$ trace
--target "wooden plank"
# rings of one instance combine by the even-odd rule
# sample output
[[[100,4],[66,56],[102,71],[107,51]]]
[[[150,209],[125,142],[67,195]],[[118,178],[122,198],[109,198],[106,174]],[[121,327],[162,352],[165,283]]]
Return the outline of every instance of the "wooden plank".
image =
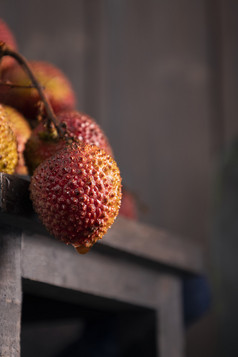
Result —
[[[195,273],[202,273],[203,269],[202,251],[197,246],[172,235],[170,233],[152,227],[148,225],[118,217],[115,223],[103,239],[99,244],[105,247],[116,249],[131,255],[162,264],[166,266],[185,271]],[[12,224],[33,228],[38,231],[45,232],[42,226],[34,215],[29,197],[28,188],[29,182],[21,178],[1,173],[1,211],[10,214],[18,213],[17,218],[2,216],[3,221],[10,220]],[[25,219],[21,222],[21,215],[29,218],[29,222]]]
[[[36,234],[23,234],[22,257],[22,274],[23,278],[45,283],[95,296],[102,297],[110,300],[127,302],[131,304],[150,308],[157,306],[159,291],[157,285],[158,275],[158,271],[130,261],[130,259],[123,258],[115,254],[108,254],[101,251],[91,250],[88,254],[83,256],[78,254],[72,247],[67,247],[62,243],[44,236]]]
[[[23,245],[22,266],[24,279],[47,284],[51,287],[55,286],[67,289],[68,293],[67,299],[80,303],[85,302],[85,296],[89,296],[88,303],[94,296],[94,304],[99,298],[101,306],[109,308],[119,308],[124,306],[141,307],[154,310],[157,316],[157,348],[160,357],[184,357],[184,337],[182,311],[182,295],[180,277],[170,276],[153,268],[144,265],[116,254],[104,254],[100,251],[95,250],[84,256],[78,256],[74,250],[58,242],[39,235],[29,236],[24,234]],[[65,299],[65,292],[61,298],[59,290],[58,299]],[[47,285],[45,285],[44,294],[47,293]],[[75,291],[85,295],[75,295]]]
[[[5,226],[0,225],[1,236],[0,239],[0,357],[20,357],[20,334],[21,312],[21,274],[20,259],[21,237],[20,232],[15,229]]]
[[[202,273],[204,268],[202,254],[201,250],[198,246],[180,238],[175,236],[164,230],[160,230],[145,224],[140,223],[120,217],[118,217],[112,229],[110,229],[100,244],[108,246],[149,260],[154,262],[158,262],[167,266],[194,273]]]
[[[31,281],[41,282],[58,287],[65,288],[69,291],[67,299],[80,303],[85,302],[85,296],[93,297],[95,302],[99,297],[101,306],[109,308],[124,306],[135,306],[152,309],[157,312],[157,347],[160,357],[180,357],[184,356],[184,334],[182,308],[182,301],[181,282],[179,277],[171,276],[137,263],[119,255],[104,254],[95,250],[85,256],[78,256],[73,249],[68,248],[59,242],[38,235],[32,236],[24,235],[22,263],[23,271],[23,277]],[[59,290],[57,299],[65,299],[65,292],[61,298]],[[74,295],[77,291],[84,295],[84,297],[79,295]],[[46,295],[47,284],[44,293]],[[70,293],[75,297],[70,297]]]
[[[4,173],[0,173],[0,212],[9,212],[13,214],[28,215],[32,214],[32,206],[31,202],[29,198],[29,178],[24,179],[18,176],[6,174]]]

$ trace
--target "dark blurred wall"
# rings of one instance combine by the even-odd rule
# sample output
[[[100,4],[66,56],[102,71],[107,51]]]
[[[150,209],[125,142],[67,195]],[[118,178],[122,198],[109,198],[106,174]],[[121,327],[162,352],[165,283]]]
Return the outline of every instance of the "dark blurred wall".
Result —
[[[27,58],[47,60],[56,64],[69,76],[77,93],[79,109],[86,111],[97,119],[105,129],[111,141],[122,172],[124,184],[133,190],[147,209],[140,214],[141,220],[169,229],[190,239],[205,242],[207,238],[209,211],[208,195],[210,168],[209,140],[210,92],[210,66],[207,50],[206,17],[204,1],[192,2],[188,0],[172,1],[128,1],[124,0],[98,1],[82,1],[71,0],[67,3],[55,1],[46,2],[25,0],[1,2],[1,15],[15,32],[20,50]]]
[[[238,354],[238,343],[237,339],[238,323],[238,308],[237,304],[238,296],[238,264],[237,260],[238,248],[238,141],[238,103],[237,99],[238,87],[238,73],[237,69],[238,53],[238,2],[234,0],[222,0],[219,2],[220,8],[220,57],[221,61],[220,65],[222,112],[222,116],[224,124],[224,142],[222,151],[218,161],[216,198],[214,209],[214,232],[211,244],[214,270],[213,280],[215,283],[216,307],[218,319],[218,335],[220,356],[236,357]]]
[[[139,212],[140,220],[169,230],[204,247],[207,264],[212,266],[211,251],[214,247],[211,238],[212,232],[213,182],[222,149],[228,145],[238,128],[237,114],[238,104],[236,97],[238,81],[234,73],[238,57],[237,25],[238,3],[234,0],[204,0],[198,1],[180,0],[71,0],[64,2],[53,0],[47,2],[39,0],[0,0],[0,15],[15,32],[21,53],[30,59],[46,60],[54,63],[68,75],[77,94],[78,108],[94,116],[106,132],[112,145],[122,173],[124,185],[133,191],[139,200],[141,208]],[[212,356],[214,352],[213,343],[213,318],[205,317],[198,326],[194,326],[189,333],[188,356]]]
[[[82,1],[71,0],[67,3],[55,1],[10,0],[1,2],[1,15],[9,24],[16,34],[20,50],[27,58],[47,60],[56,64],[69,76],[77,93],[79,109],[86,111],[97,119],[105,129],[111,141],[122,172],[124,184],[134,191],[146,208],[140,215],[141,220],[169,229],[190,239],[205,242],[207,238],[209,214],[208,196],[210,169],[209,140],[210,90],[210,65],[208,59],[206,26],[205,1],[193,2],[188,0],[172,1],[128,1],[124,0],[98,1]]]

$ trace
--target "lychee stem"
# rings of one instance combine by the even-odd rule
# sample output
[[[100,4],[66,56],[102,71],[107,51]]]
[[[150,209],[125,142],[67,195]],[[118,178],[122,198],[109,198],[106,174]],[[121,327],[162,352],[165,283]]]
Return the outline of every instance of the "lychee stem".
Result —
[[[35,88],[36,87],[32,84],[33,85],[25,85],[15,84],[11,82],[7,82],[0,80],[0,85],[3,86],[11,88],[27,89]],[[0,66],[1,68],[1,63]]]
[[[58,122],[58,121],[48,100],[43,90],[35,76],[30,68],[26,59],[21,55],[19,53],[8,48],[4,42],[0,41],[0,59],[4,56],[8,56],[12,57],[20,64],[31,80],[34,87],[37,89],[41,99],[45,107],[46,112],[48,117],[53,123],[55,127],[60,138],[64,138],[65,132]]]

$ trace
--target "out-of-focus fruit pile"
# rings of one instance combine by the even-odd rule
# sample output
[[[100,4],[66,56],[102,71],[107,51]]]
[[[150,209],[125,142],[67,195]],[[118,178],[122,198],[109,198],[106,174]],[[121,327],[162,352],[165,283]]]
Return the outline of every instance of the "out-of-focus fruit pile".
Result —
[[[128,190],[129,189],[123,187],[122,192],[122,197],[121,204],[119,212],[119,214],[129,219],[133,220],[137,220],[138,218],[138,207],[137,200],[134,194]]]
[[[86,253],[97,240],[102,238],[118,215],[121,203],[121,179],[118,167],[114,159],[111,147],[104,133],[97,123],[89,116],[76,110],[76,103],[75,94],[69,81],[61,71],[52,64],[40,61],[27,61],[17,52],[17,45],[13,34],[5,22],[0,19],[0,54],[1,58],[0,67],[0,171],[11,174],[31,175],[30,194],[34,208],[39,217],[50,233],[67,244],[72,244],[79,253]]]

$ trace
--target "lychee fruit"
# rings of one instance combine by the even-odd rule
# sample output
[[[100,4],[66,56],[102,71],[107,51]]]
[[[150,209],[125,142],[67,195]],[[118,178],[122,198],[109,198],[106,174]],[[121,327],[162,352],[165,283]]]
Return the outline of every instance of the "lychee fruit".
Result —
[[[8,47],[13,50],[17,50],[17,46],[15,38],[12,32],[7,24],[1,19],[0,20],[0,41],[2,41],[7,44]],[[0,72],[4,71],[5,70],[15,64],[15,60],[12,58],[7,56],[7,57],[2,58],[0,66]]]
[[[3,172],[10,174],[14,173],[15,168],[17,164],[18,160],[17,144],[16,139],[7,119],[7,115],[4,110],[2,106],[0,104],[0,171]]]
[[[9,123],[17,141],[17,147],[19,158],[18,163],[15,169],[15,173],[22,175],[26,175],[28,173],[23,154],[25,148],[25,144],[26,142],[29,138],[31,134],[31,129],[28,122],[26,120],[18,111],[13,108],[9,106],[3,105],[3,109],[4,109],[7,115]]]
[[[33,88],[31,81],[28,76],[19,64],[16,64],[5,71],[2,76],[2,80],[5,82],[11,83],[16,86],[12,88],[2,85],[0,88],[0,92],[1,102],[11,106],[19,110],[27,119],[32,120],[38,117],[41,100],[37,89]],[[50,63],[38,61],[29,61],[29,66],[39,83],[44,89],[46,95],[55,113],[57,113],[63,110],[70,110],[75,108],[76,101],[74,92],[70,83],[66,77],[60,70]]]
[[[25,162],[29,173],[31,175],[33,174],[35,169],[45,160],[50,157],[56,152],[63,148],[66,144],[66,141],[58,136],[56,130],[51,126],[50,128],[46,128],[44,124],[40,123],[35,129],[33,129],[32,133],[25,146],[24,155]]]
[[[79,253],[86,253],[96,241],[102,238],[114,221],[118,213],[121,200],[121,179],[119,170],[116,163],[113,158],[94,145],[78,144],[74,143],[68,145],[40,164],[34,172],[30,185],[30,196],[33,202],[33,205],[41,220],[51,234],[60,240],[75,247]]]
[[[112,149],[105,134],[93,118],[86,114],[81,112],[75,111],[64,111],[57,116],[59,123],[63,123],[67,131],[70,136],[76,138],[80,141],[82,141],[86,144],[92,144],[104,150],[109,155],[113,156]]]
[[[88,115],[75,111],[64,111],[57,115],[58,122],[65,127],[69,136],[70,137],[91,145],[93,144],[102,149],[109,155],[113,156],[111,147],[104,133],[97,123]],[[53,129],[50,131],[42,121],[32,132],[31,136],[27,142],[24,154],[29,173],[32,174],[38,165],[43,161],[65,145],[65,141],[59,139]]]
[[[131,192],[124,188],[122,190],[122,197],[121,206],[119,212],[119,214],[129,219],[136,220],[138,219],[138,213],[136,201],[134,196]]]

